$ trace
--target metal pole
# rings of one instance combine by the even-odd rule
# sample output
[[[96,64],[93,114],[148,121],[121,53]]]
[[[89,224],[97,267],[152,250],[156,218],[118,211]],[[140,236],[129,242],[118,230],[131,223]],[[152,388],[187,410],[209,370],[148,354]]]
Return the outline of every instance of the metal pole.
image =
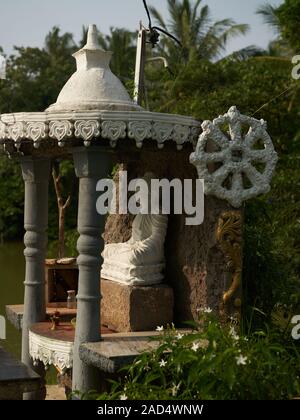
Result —
[[[146,55],[146,45],[147,29],[141,28],[138,34],[137,49],[136,62],[135,73],[135,77],[134,102],[139,105],[141,105],[143,96],[144,86],[144,74]]]

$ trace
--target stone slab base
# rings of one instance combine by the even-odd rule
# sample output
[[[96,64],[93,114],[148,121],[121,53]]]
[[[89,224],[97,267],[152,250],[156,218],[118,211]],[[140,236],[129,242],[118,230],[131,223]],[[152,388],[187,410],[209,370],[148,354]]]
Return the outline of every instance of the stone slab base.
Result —
[[[101,323],[117,332],[126,332],[149,331],[153,330],[160,325],[165,325],[173,322],[173,312],[174,302],[173,289],[166,285],[159,285],[146,287],[134,286],[129,286],[102,279],[101,282],[101,292],[102,296],[101,305]]]

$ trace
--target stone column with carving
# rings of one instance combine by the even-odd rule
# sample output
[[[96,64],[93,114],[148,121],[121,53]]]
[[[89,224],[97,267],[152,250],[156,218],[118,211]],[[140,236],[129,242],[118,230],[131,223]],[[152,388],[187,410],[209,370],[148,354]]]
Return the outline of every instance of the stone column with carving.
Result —
[[[102,262],[101,253],[104,247],[104,243],[102,237],[104,231],[105,217],[98,214],[96,208],[96,202],[99,195],[96,191],[97,182],[101,179],[108,178],[111,171],[111,160],[109,152],[99,148],[77,148],[73,152],[76,174],[80,178],[79,191],[78,228],[80,236],[78,243],[78,249],[79,255],[78,259],[79,275],[79,279],[77,301],[77,313],[73,367],[73,390],[84,392],[97,389],[98,381],[98,375],[97,370],[84,364],[79,357],[79,349],[81,344],[85,342],[96,342],[101,339],[100,326],[100,271]]]
[[[33,366],[32,360],[29,353],[29,329],[33,323],[44,321],[45,317],[45,295],[44,291],[45,275],[45,264],[47,240],[48,210],[48,192],[50,168],[50,159],[29,157],[23,157],[21,160],[22,173],[25,184],[24,219],[25,234],[24,239],[25,249],[24,253],[26,261],[24,308],[22,335],[22,361],[28,366],[32,368],[43,377],[44,373],[44,368],[40,365]],[[37,392],[24,394],[24,399],[42,399],[45,397],[44,388]]]

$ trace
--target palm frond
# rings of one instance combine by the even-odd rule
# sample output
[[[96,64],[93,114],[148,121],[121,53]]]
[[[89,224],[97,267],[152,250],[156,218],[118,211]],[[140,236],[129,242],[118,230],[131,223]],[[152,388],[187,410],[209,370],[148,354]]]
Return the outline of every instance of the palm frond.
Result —
[[[235,51],[229,55],[228,55],[220,60],[221,61],[234,61],[238,62],[248,60],[248,59],[254,57],[263,56],[267,53],[266,52],[265,50],[257,46],[253,45],[250,45],[246,47],[239,50]]]
[[[162,27],[163,29],[167,30],[167,26],[162,16],[159,11],[155,8],[151,6],[150,5],[149,10],[150,12],[153,17],[156,21],[158,25]]]
[[[265,3],[265,4],[261,6],[257,9],[256,13],[262,16],[265,23],[272,27],[278,34],[280,30],[280,23],[278,17],[276,13],[276,8],[270,4],[269,3]]]

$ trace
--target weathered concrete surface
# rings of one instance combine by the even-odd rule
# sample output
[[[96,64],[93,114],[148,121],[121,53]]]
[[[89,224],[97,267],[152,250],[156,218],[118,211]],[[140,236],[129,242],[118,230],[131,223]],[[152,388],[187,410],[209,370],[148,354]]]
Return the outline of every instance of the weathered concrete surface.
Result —
[[[123,333],[106,335],[100,343],[86,343],[80,346],[80,358],[87,364],[95,367],[104,372],[113,374],[118,372],[120,368],[132,362],[140,353],[151,350],[159,345],[159,341],[150,341],[150,337],[158,337],[161,333],[148,331],[143,333]]]
[[[96,204],[98,198],[98,194],[96,188],[99,179],[107,178],[112,170],[110,157],[110,153],[104,149],[94,148],[75,148],[73,152],[74,162],[76,174],[79,179],[78,230],[80,236],[77,245],[79,255],[77,261],[79,272],[77,303],[77,315],[73,362],[73,390],[78,390],[85,392],[97,388],[98,380],[94,370],[83,364],[79,357],[79,348],[82,343],[87,342],[97,342],[100,338],[100,289],[99,285],[100,271],[102,260],[101,256],[104,246],[101,234],[104,230],[105,222],[105,218],[97,213]]]
[[[173,321],[173,310],[174,302],[173,289],[165,285],[160,285],[148,287],[130,286],[102,279],[101,284],[102,301],[101,299],[101,316],[102,324],[108,326],[109,328],[118,332],[147,331],[155,330],[158,325],[165,325]]]
[[[24,214],[24,227],[26,232],[24,236],[24,241],[25,247],[24,254],[26,261],[26,266],[24,300],[24,312],[22,328],[22,362],[39,374],[43,376],[44,370],[43,365],[33,366],[29,351],[29,328],[35,323],[45,320],[45,299],[44,295],[45,279],[44,263],[46,255],[47,239],[48,215],[48,195],[50,168],[51,163],[50,159],[44,158],[22,157],[21,162],[22,173],[25,185]],[[24,399],[33,400],[44,397],[44,392],[39,396],[32,393],[24,394]]]
[[[2,348],[0,346],[0,400],[23,400],[23,393],[28,392],[33,392],[37,390],[41,387],[41,379],[39,375],[38,375],[24,364],[14,358]]]
[[[206,197],[205,204],[205,222],[199,226],[185,226],[185,215],[170,215],[168,230],[165,248],[166,262],[165,283],[173,287],[175,299],[175,321],[179,323],[189,320],[198,318],[197,309],[208,306],[218,312],[224,289],[226,278],[226,269],[225,258],[218,246],[215,234],[219,217],[225,211],[232,208],[226,202],[213,197]],[[197,171],[189,162],[189,157],[192,152],[192,146],[186,145],[183,151],[176,151],[174,147],[168,144],[164,149],[159,151],[151,148],[151,143],[140,152],[133,150],[132,144],[127,140],[117,150],[118,152],[115,157],[115,164],[121,164],[122,170],[128,170],[129,179],[143,176],[145,172],[154,172],[160,178],[175,179],[197,179]],[[132,216],[122,215],[111,215],[107,220],[104,238],[107,243],[124,242],[130,238],[131,230]]]
[[[76,317],[76,313],[77,313],[76,309],[69,309],[65,307],[67,303],[53,303],[48,305],[46,309],[46,321],[49,321],[56,311],[59,311],[60,315],[60,322],[69,322]],[[24,310],[24,305],[6,305],[6,314],[7,318],[11,323],[18,331],[22,331],[22,326]]]
[[[47,391],[46,400],[56,401],[59,400],[64,400],[68,399],[66,397],[65,390],[64,388],[57,385],[48,385],[47,387]]]

